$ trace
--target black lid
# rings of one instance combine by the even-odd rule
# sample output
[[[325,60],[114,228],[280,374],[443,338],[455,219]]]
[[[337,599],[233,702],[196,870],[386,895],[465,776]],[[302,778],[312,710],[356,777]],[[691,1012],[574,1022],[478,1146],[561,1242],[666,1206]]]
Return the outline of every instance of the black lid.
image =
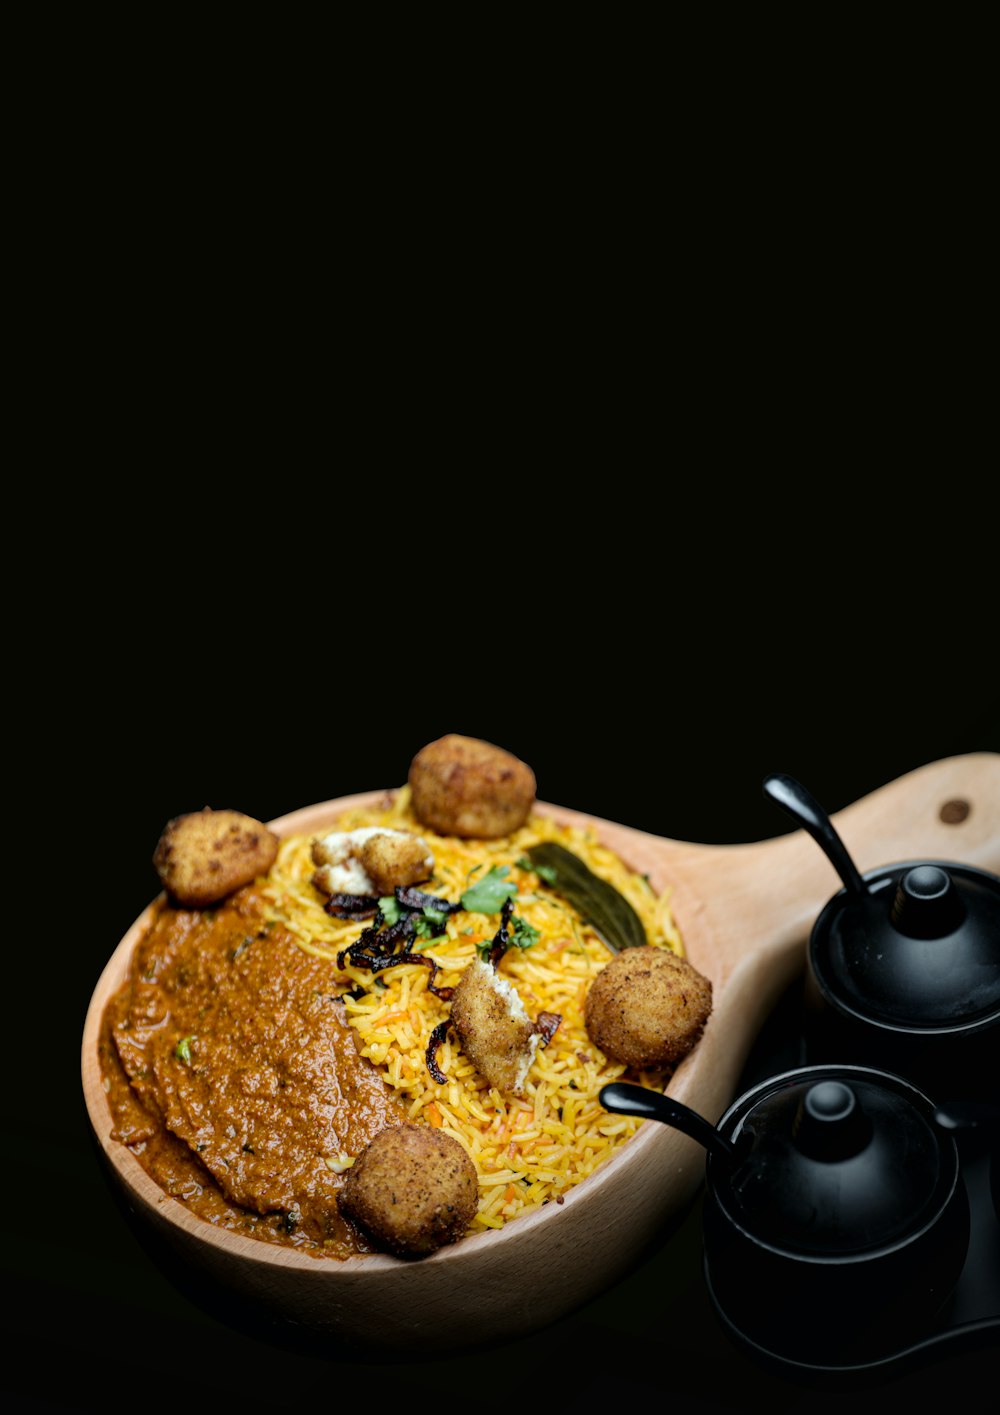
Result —
[[[836,1007],[863,1020],[899,1030],[965,1032],[1000,1024],[1000,878],[988,872],[948,862],[924,861],[892,866],[865,874],[866,893],[863,900],[843,889],[831,899],[817,919],[810,942],[810,963],[820,990]]]
[[[958,1179],[958,1157],[954,1140],[936,1130],[931,1101],[901,1078],[861,1067],[827,1066],[797,1070],[766,1081],[738,1101],[718,1127],[738,1147],[735,1165],[709,1157],[708,1178],[725,1213],[740,1229],[768,1247],[808,1258],[836,1258],[884,1249],[923,1229],[943,1209]]]

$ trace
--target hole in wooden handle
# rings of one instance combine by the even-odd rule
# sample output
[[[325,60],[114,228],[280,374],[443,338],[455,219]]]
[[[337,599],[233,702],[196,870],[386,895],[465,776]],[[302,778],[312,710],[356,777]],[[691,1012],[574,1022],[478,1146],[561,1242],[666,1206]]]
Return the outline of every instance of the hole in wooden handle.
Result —
[[[972,809],[971,805],[967,800],[960,798],[955,798],[945,802],[940,809],[939,816],[942,822],[951,825],[962,824],[969,816]]]

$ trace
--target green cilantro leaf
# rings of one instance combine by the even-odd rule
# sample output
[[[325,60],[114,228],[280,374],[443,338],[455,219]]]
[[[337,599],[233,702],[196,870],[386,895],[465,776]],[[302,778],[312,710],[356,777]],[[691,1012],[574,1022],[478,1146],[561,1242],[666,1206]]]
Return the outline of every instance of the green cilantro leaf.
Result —
[[[461,899],[462,907],[470,911],[488,914],[499,913],[505,901],[516,896],[518,891],[515,883],[504,878],[509,872],[509,866],[493,866],[483,877],[463,893]]]
[[[386,923],[390,925],[396,923],[403,913],[402,908],[394,895],[379,898],[379,908]]]
[[[512,919],[513,931],[511,937],[512,944],[521,949],[528,949],[540,938],[540,931],[519,915],[514,915]]]
[[[540,936],[540,931],[520,916],[513,915],[505,949],[513,945],[521,949],[530,948]],[[475,946],[478,955],[484,962],[488,962],[497,938],[489,938],[478,942]]]
[[[414,920],[415,932],[420,939],[429,939],[441,936],[442,930],[443,916],[439,916],[436,920],[422,914]]]

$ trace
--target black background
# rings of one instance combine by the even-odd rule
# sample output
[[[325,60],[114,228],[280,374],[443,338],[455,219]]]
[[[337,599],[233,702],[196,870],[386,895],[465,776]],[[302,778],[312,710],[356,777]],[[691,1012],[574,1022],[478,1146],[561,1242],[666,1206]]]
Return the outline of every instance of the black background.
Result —
[[[149,857],[168,818],[209,803],[269,819],[311,802],[402,781],[414,751],[447,730],[487,737],[533,764],[542,798],[679,839],[725,843],[777,835],[788,823],[761,798],[760,779],[772,769],[796,774],[832,812],[930,759],[1000,746],[994,393],[976,349],[982,301],[974,237],[985,225],[948,195],[949,251],[924,226],[933,191],[892,239],[868,210],[884,183],[845,201],[829,251],[811,232],[834,219],[826,197],[780,232],[764,210],[702,214],[700,200],[677,203],[688,251],[678,262],[645,212],[622,224],[614,257],[589,249],[581,233],[550,258],[522,231],[528,290],[508,249],[477,268],[467,229],[432,259],[392,216],[373,258],[331,264],[327,223],[289,223],[280,256],[254,245],[258,205],[229,232],[235,200],[206,216],[183,190],[164,193],[155,163],[109,164],[103,193],[97,155],[83,136],[74,180],[74,247],[48,260],[23,353],[44,375],[8,536],[6,797],[11,871],[5,912],[7,977],[4,1276],[11,1307],[0,1387],[21,1401],[79,1410],[108,1404],[107,1371],[157,1407],[244,1410],[260,1404],[370,1403],[432,1392],[441,1408],[478,1401],[570,1409],[604,1386],[614,1401],[704,1409],[822,1409],[842,1401],[760,1375],[720,1337],[700,1287],[697,1211],[623,1283],[549,1329],[489,1353],[372,1371],[340,1353],[290,1352],[152,1257],[115,1205],[91,1145],[79,1082],[79,1044],[87,1003],[108,955],[158,887]],[[951,1395],[954,1362],[893,1383],[891,1396]],[[144,170],[152,186],[141,231],[131,202]],[[756,149],[736,160],[741,190],[762,165]],[[705,170],[713,188],[730,156],[729,134]],[[795,200],[805,177],[797,165],[778,175]],[[930,144],[914,143],[923,196]],[[123,196],[130,219],[118,230],[107,215]],[[160,249],[153,231],[169,213],[178,220]],[[960,148],[934,135],[950,171]],[[985,1367],[973,1355],[959,1363],[966,1379]]]
[[[910,63],[909,36],[820,94],[814,112],[759,83],[734,105],[694,46],[692,92],[669,97],[679,122],[663,124],[640,74],[613,129],[602,65],[586,67],[587,104],[537,129],[546,175],[523,195],[524,142],[485,147],[473,122],[468,155],[454,151],[455,120],[413,141],[400,123],[365,145],[377,100],[349,115],[348,141],[294,166],[301,135],[277,132],[269,73],[222,60],[247,82],[215,115],[200,106],[186,47],[161,90],[146,59],[129,87],[73,56],[84,83],[65,108],[43,93],[53,131],[16,218],[29,234],[16,277],[27,315],[14,336],[20,452],[10,479],[5,615],[7,827],[4,1215],[0,1260],[8,1302],[0,1389],[16,1408],[120,1409],[130,1393],[163,1410],[408,1401],[572,1409],[605,1389],[616,1406],[775,1411],[841,1409],[843,1394],[807,1391],[756,1372],[720,1338],[699,1285],[696,1213],[625,1282],[546,1331],[482,1356],[372,1370],[337,1355],[291,1353],[152,1260],[113,1202],[90,1143],[79,1083],[79,1041],[88,1000],[108,954],[157,888],[149,857],[168,817],[210,803],[268,818],[312,801],[399,781],[421,743],[450,729],[489,737],[529,760],[544,798],[679,838],[729,843],[785,829],[759,792],[766,771],[791,771],[833,811],[929,759],[1000,746],[995,393],[984,356],[993,263],[976,142],[980,86],[962,53],[954,104],[941,94],[941,64]],[[946,1401],[994,1378],[991,1353],[967,1357],[850,1397],[850,1408]],[[344,150],[364,175],[340,181]]]
[[[59,653],[34,645],[22,701],[29,708],[18,744],[45,784],[35,805],[43,858],[35,886],[48,904],[16,947],[31,1001],[15,1015],[12,1069],[44,1078],[5,1144],[12,1193],[3,1252],[14,1302],[4,1382],[21,1403],[90,1410],[102,1402],[105,1365],[167,1410],[204,1405],[227,1410],[320,1402],[431,1395],[444,1409],[487,1384],[487,1409],[522,1400],[568,1409],[606,1388],[610,1397],[703,1409],[839,1409],[843,1391],[810,1389],[759,1370],[725,1340],[708,1307],[700,1275],[697,1202],[625,1281],[547,1329],[485,1351],[425,1362],[393,1361],[391,1331],[381,1369],[332,1348],[306,1347],[227,1304],[147,1244],[117,1206],[92,1147],[79,1085],[79,1041],[88,999],[108,954],[158,887],[149,858],[167,818],[204,805],[231,806],[266,819],[311,802],[404,780],[411,755],[426,741],[451,729],[497,741],[534,765],[540,797],[680,839],[724,843],[782,834],[787,822],[761,797],[760,780],[771,769],[796,774],[832,812],[927,760],[1000,746],[991,568],[967,536],[965,560],[941,550],[937,536],[873,550],[796,527],[775,556],[766,517],[749,497],[735,520],[709,488],[682,511],[664,484],[629,491],[561,526],[553,509],[526,516],[518,486],[456,475],[448,495],[471,510],[437,522],[380,508],[359,545],[350,516],[318,517],[305,533],[261,500],[230,521],[213,509],[215,538],[140,514],[71,557]],[[955,1377],[985,1377],[991,1354],[979,1350],[851,1395],[853,1403],[948,1392]],[[165,1392],[156,1366],[166,1352],[184,1353],[178,1391]],[[251,525],[266,542],[253,555],[219,551],[219,534],[239,548]],[[493,503],[489,535],[466,524],[487,492]]]

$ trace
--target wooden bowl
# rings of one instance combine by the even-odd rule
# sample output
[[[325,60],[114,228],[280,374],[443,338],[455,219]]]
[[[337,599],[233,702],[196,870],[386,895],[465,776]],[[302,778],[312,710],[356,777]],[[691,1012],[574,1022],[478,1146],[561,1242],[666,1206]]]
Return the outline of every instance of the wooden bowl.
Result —
[[[126,1147],[110,1139],[111,1119],[99,1068],[98,1037],[104,1005],[126,977],[132,950],[153,915],[151,904],[122,939],[101,975],[88,1010],[82,1042],[82,1078],[89,1118],[113,1179],[137,1219],[154,1227],[185,1260],[267,1312],[341,1339],[361,1353],[390,1341],[394,1350],[439,1354],[524,1334],[574,1309],[623,1276],[670,1215],[692,1197],[704,1174],[704,1152],[686,1136],[651,1122],[558,1205],[547,1205],[494,1231],[478,1233],[417,1262],[373,1254],[340,1261],[313,1257],[215,1228],[161,1191]],[[801,831],[759,843],[712,847],[674,841],[541,802],[536,809],[566,824],[590,827],[635,870],[647,872],[656,890],[672,885],[674,912],[690,961],[713,981],[713,1010],[703,1038],[672,1076],[667,1091],[715,1122],[729,1103],[750,1046],[774,1003],[804,965],[806,940],[819,909],[841,885],[818,846]],[[918,769],[846,808],[833,819],[860,870],[915,858],[952,860],[988,869],[1000,869],[1000,755],[985,753],[950,758]],[[382,790],[303,808],[270,824],[278,834],[321,832],[345,809],[375,802]]]

